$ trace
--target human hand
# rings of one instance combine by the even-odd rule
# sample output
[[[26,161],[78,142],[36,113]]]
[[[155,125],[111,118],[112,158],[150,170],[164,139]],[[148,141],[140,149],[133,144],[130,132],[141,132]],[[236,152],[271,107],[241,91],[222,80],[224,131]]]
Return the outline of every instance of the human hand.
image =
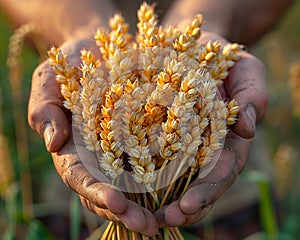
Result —
[[[267,105],[267,98],[265,82],[265,69],[262,63],[252,55],[244,51],[239,54],[240,58],[231,70],[229,76],[219,90],[223,99],[236,99],[240,107],[239,118],[237,122],[230,130],[225,140],[224,147],[218,160],[212,171],[205,177],[201,179],[199,178],[193,182],[188,190],[181,198],[158,210],[155,214],[159,223],[160,227],[190,225],[200,220],[206,216],[214,203],[234,182],[246,164],[251,143],[255,133],[255,127],[256,121],[260,120],[265,113]],[[210,40],[220,40],[222,44],[227,42],[215,33],[203,33],[199,44],[203,44]]]
[[[30,126],[43,137],[48,151],[52,153],[53,162],[59,174],[66,185],[78,194],[84,207],[104,218],[116,222],[121,222],[129,229],[135,232],[139,232],[147,236],[154,236],[158,231],[158,225],[152,213],[148,210],[129,200],[114,186],[100,182],[87,170],[78,154],[78,150],[83,151],[84,147],[79,146],[75,147],[74,140],[75,132],[72,132],[70,112],[63,107],[63,98],[60,93],[60,89],[58,84],[55,79],[55,75],[48,61],[39,65],[33,74],[31,90],[28,109],[28,117]],[[80,50],[84,49],[90,49],[96,54],[98,50],[93,41],[81,39],[69,41],[62,46],[63,52],[68,55],[68,59],[71,64],[78,67],[80,63]],[[85,156],[90,163],[96,165],[97,161],[91,153],[85,152]]]

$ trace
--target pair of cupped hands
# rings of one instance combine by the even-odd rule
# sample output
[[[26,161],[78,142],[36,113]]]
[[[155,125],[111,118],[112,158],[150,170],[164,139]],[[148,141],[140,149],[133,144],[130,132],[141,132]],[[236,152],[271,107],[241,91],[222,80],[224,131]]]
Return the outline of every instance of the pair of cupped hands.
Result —
[[[51,153],[55,167],[65,184],[79,195],[83,206],[103,218],[117,222],[121,222],[130,230],[141,233],[147,236],[155,236],[160,228],[170,226],[181,226],[190,225],[200,220],[206,216],[216,200],[232,185],[246,164],[251,143],[255,134],[255,126],[257,121],[264,116],[267,106],[267,99],[265,81],[265,69],[261,61],[246,51],[239,52],[240,58],[231,70],[229,76],[219,90],[223,99],[236,99],[240,107],[238,121],[230,130],[225,140],[224,147],[215,166],[205,178],[195,180],[183,196],[153,213],[125,197],[123,193],[111,185],[98,181],[85,167],[74,143],[74,133],[71,124],[71,114],[62,105],[63,99],[60,93],[60,88],[55,79],[55,75],[48,61],[42,63],[34,70],[28,109],[28,117],[30,126],[44,138],[47,150]],[[69,62],[76,67],[80,65],[80,49],[90,49],[100,57],[100,53],[92,39],[72,39],[65,43],[61,47],[64,53],[68,55]],[[216,34],[209,32],[203,32],[198,44],[204,44],[210,40],[219,40],[223,45],[227,41]]]

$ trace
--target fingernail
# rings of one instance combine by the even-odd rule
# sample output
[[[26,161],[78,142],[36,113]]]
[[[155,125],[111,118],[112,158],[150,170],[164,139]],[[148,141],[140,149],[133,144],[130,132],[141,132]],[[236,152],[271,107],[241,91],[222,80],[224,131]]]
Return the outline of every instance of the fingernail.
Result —
[[[251,104],[249,104],[246,109],[245,112],[248,118],[251,122],[253,126],[255,126],[256,120],[256,112],[255,107]]]
[[[50,145],[54,131],[54,130],[51,124],[49,123],[48,123],[44,126],[44,130],[43,134],[45,145],[48,147]]]

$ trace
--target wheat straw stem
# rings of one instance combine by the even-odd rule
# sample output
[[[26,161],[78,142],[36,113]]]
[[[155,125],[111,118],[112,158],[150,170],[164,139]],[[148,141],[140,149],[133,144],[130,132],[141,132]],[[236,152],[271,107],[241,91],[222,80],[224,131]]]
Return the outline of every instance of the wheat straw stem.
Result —
[[[131,238],[127,235],[129,235],[129,230],[123,225],[122,224],[120,228],[121,230],[122,238],[119,239],[129,240]]]
[[[115,233],[116,225],[118,224],[114,223],[112,224],[114,225],[112,225],[109,233],[107,237],[107,239],[115,239],[114,235]]]
[[[101,237],[101,240],[105,240],[109,239],[108,237],[110,233],[112,228],[113,228],[113,225],[116,224],[112,221],[109,221],[109,223]]]
[[[178,240],[176,239],[180,240],[184,240],[184,238],[182,234],[180,232],[178,227],[172,227],[170,231],[174,232],[175,237],[174,240]]]
[[[117,235],[117,239],[122,239],[121,228],[120,224],[118,224],[116,225]]]
[[[163,229],[163,239],[168,240],[170,240],[170,231],[169,233],[170,229],[171,228],[165,227]]]
[[[300,62],[296,62],[290,67],[289,72],[289,83],[290,87],[291,95],[293,106],[292,110],[294,115],[299,118],[300,116]]]
[[[193,176],[196,172],[196,169],[192,167],[193,168],[190,168],[189,174],[183,189],[180,195],[181,198],[186,192],[187,191],[190,184]]]

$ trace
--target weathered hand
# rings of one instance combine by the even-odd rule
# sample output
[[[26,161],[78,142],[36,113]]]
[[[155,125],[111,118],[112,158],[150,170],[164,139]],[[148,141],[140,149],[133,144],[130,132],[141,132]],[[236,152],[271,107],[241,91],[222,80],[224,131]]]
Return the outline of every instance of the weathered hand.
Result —
[[[252,55],[244,51],[239,54],[240,58],[231,70],[228,79],[224,80],[224,84],[220,89],[221,96],[227,99],[236,99],[240,107],[239,117],[238,121],[231,129],[225,140],[224,147],[218,161],[213,169],[207,176],[202,179],[198,178],[191,186],[181,199],[175,201],[159,210],[155,214],[161,227],[168,226],[174,226],[189,225],[194,223],[205,217],[214,203],[234,182],[246,164],[251,143],[255,133],[255,122],[262,118],[265,113],[267,105],[267,99],[265,83],[265,69],[262,63]],[[212,33],[205,33],[201,39],[201,43],[205,43],[209,40],[219,40],[225,43],[226,41],[220,37]]]
[[[83,206],[104,218],[117,222],[122,222],[132,231],[139,232],[147,236],[154,236],[158,231],[158,225],[152,213],[146,209],[129,200],[115,187],[105,183],[100,182],[87,170],[78,154],[78,151],[84,151],[84,147],[79,145],[75,146],[73,137],[76,133],[72,132],[71,123],[71,114],[63,108],[62,104],[63,100],[60,91],[59,86],[56,81],[54,73],[51,68],[50,64],[46,61],[37,67],[33,75],[32,82],[32,87],[29,102],[28,113],[29,123],[31,127],[43,137],[48,151],[52,152],[53,162],[64,183],[79,195]],[[94,45],[93,41],[85,40],[73,40],[63,45],[62,48],[64,53],[68,54],[68,59],[71,64],[75,66],[79,65],[81,49],[93,49],[93,53],[98,51]],[[89,158],[85,160],[92,164],[97,164],[95,156],[87,151],[84,156]]]

